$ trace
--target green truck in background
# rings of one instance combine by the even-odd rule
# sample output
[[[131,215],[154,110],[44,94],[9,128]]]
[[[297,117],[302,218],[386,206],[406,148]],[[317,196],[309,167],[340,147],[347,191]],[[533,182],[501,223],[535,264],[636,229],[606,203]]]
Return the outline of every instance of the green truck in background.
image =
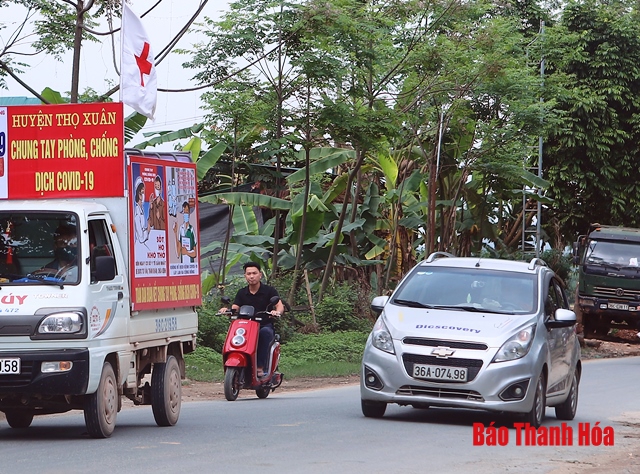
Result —
[[[580,236],[573,246],[573,263],[578,266],[579,272],[574,309],[583,326],[585,338],[601,338],[607,335],[612,328],[640,330],[640,229],[592,224],[588,234]]]

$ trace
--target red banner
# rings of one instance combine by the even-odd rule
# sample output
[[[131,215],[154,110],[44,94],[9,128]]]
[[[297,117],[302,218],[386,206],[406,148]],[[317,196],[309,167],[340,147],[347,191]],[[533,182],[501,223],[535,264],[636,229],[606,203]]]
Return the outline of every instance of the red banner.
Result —
[[[0,199],[112,197],[124,196],[124,128],[122,103],[89,103],[85,104],[39,105],[0,107]]]

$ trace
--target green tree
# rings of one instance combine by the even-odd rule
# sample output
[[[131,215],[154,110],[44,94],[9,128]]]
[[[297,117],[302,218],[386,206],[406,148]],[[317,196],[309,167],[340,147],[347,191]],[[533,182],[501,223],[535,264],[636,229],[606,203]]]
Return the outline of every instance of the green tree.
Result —
[[[628,211],[640,206],[640,181],[636,175],[640,157],[640,30],[637,3],[622,1],[609,2],[588,1],[584,2],[570,2],[564,10],[559,25],[549,30],[545,51],[550,74],[546,93],[557,101],[556,109],[562,113],[560,125],[549,130],[544,157],[545,174],[551,183],[548,194],[556,203],[545,217],[544,223],[557,221],[559,246],[571,242],[593,222],[615,225],[640,226],[640,219],[636,213]]]

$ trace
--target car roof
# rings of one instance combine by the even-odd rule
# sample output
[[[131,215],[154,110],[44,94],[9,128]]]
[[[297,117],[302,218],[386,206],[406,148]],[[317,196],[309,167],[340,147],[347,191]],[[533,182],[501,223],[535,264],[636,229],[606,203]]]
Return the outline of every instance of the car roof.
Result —
[[[512,260],[489,258],[441,256],[432,254],[431,256],[418,264],[421,267],[435,267],[474,268],[526,273],[532,274],[537,272],[539,268],[549,268],[543,260],[535,258],[528,262]]]

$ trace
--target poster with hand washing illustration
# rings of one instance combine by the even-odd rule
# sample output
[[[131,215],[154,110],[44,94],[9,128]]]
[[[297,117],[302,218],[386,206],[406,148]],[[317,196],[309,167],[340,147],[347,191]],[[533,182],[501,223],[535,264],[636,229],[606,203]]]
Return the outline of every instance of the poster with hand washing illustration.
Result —
[[[196,176],[195,169],[171,167],[167,166],[168,207],[169,229],[169,276],[199,275],[198,222],[196,218],[197,195]]]
[[[199,264],[199,254],[197,200],[197,182],[196,167],[188,152],[174,152],[171,159],[129,154],[131,175],[129,189],[131,231],[129,237],[131,244],[130,262],[133,269],[132,280],[132,301],[135,309],[170,307],[187,304],[200,305],[201,291]]]
[[[164,177],[163,179],[164,167],[151,163],[144,163],[132,162],[132,197],[134,233],[134,268],[136,277],[143,278],[167,276],[166,235],[166,213],[163,196],[165,192],[163,188]]]

